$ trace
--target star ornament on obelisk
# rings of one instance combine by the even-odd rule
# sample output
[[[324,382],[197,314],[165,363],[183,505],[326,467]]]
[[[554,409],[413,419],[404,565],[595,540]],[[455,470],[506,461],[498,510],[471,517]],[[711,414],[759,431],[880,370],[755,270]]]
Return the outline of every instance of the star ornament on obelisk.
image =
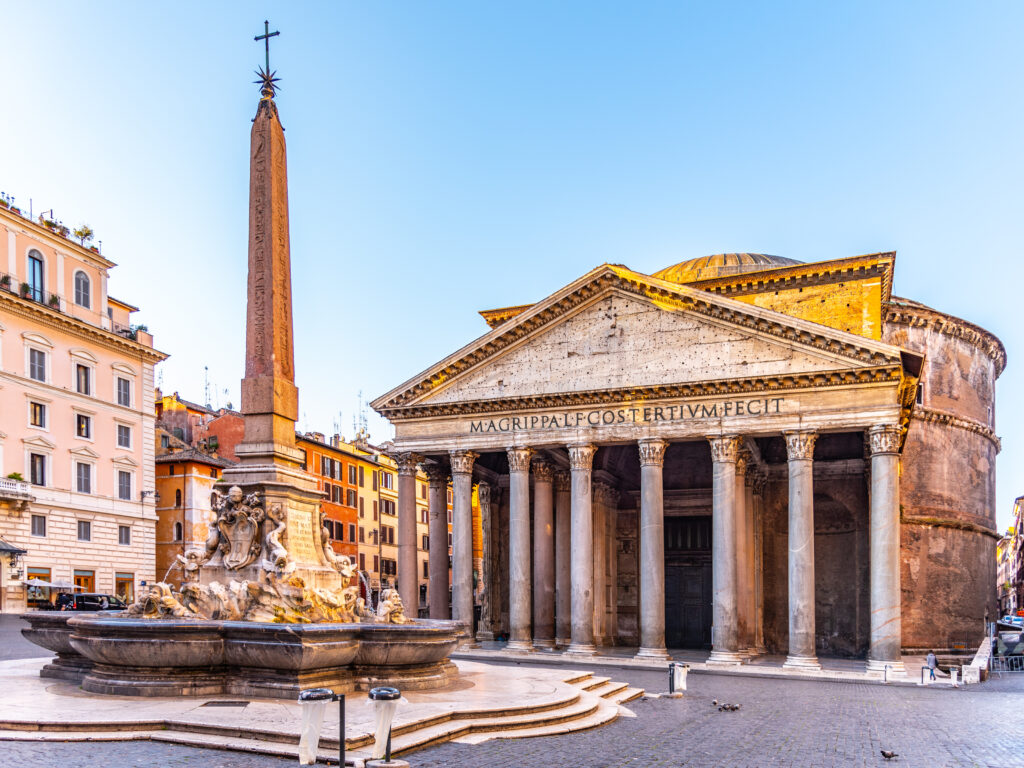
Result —
[[[269,21],[265,20],[265,34],[253,37],[256,42],[263,40],[265,43],[265,67],[257,69],[256,74],[260,79],[253,82],[261,86],[261,95],[263,100],[272,100],[279,88],[276,84],[280,79],[275,77],[276,72],[271,71],[269,63],[269,42],[271,37],[280,35],[280,31],[269,32]]]

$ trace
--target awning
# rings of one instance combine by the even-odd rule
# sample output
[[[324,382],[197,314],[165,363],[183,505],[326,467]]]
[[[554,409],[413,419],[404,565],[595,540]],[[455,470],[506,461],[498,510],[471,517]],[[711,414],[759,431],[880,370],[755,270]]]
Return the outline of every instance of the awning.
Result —
[[[27,554],[27,550],[22,549],[11,544],[0,538],[0,554],[11,554],[22,555]]]
[[[66,581],[59,581],[51,582],[36,578],[26,579],[23,583],[27,586],[34,587],[41,587],[61,589],[83,589],[83,588]]]

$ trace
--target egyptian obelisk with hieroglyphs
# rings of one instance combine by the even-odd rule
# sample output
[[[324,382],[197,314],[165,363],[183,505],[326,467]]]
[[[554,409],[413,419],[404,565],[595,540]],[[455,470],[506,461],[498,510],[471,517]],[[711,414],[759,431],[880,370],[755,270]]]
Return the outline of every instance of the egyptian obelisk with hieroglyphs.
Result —
[[[286,527],[279,537],[287,553],[290,572],[303,578],[308,586],[337,587],[340,583],[331,552],[325,551],[320,513],[322,495],[313,478],[303,470],[303,454],[295,445],[295,424],[298,412],[298,391],[294,382],[294,363],[285,136],[275,102],[276,80],[269,68],[269,50],[266,68],[260,72],[261,97],[251,130],[247,324],[245,375],[241,384],[245,437],[236,450],[240,464],[225,471],[218,489],[222,492],[235,485],[246,495],[258,493],[267,517],[279,517]],[[204,580],[220,578],[257,579],[260,565],[258,560],[225,574],[210,573]]]

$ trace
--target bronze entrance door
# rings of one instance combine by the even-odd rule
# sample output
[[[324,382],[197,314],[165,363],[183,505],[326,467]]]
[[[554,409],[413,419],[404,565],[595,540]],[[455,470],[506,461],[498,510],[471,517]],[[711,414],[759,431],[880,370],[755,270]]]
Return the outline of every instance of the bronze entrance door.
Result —
[[[665,579],[665,599],[666,643],[669,648],[709,648],[711,644],[712,598],[711,547],[711,518],[707,516],[693,517],[666,517],[665,522]]]

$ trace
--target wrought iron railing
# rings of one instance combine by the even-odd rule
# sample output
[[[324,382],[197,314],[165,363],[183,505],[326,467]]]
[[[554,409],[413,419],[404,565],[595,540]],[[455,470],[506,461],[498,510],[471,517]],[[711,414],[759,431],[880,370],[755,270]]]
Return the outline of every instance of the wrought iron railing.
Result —
[[[24,299],[38,303],[64,313],[68,303],[64,297],[56,293],[39,289],[31,284],[23,281],[19,281],[16,276],[6,273],[0,273],[0,290],[19,296]]]

